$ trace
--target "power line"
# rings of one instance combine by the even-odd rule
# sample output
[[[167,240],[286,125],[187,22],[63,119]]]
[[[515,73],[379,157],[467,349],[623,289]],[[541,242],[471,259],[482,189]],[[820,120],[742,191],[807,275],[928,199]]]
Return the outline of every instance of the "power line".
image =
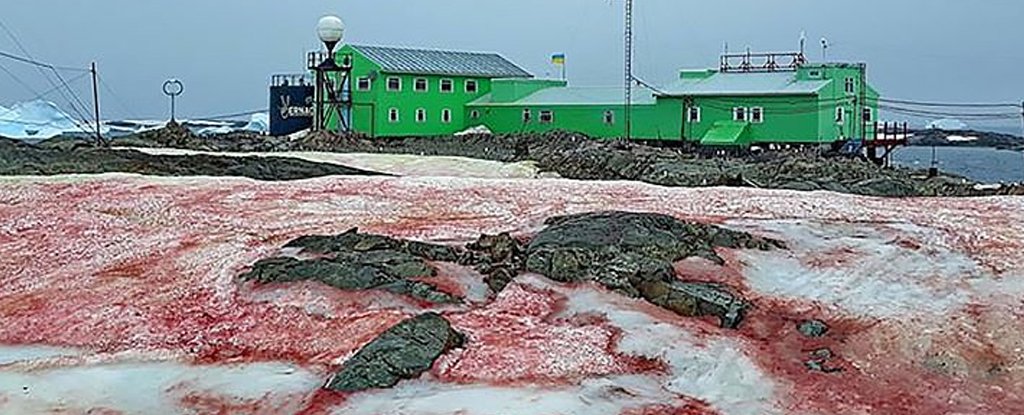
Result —
[[[114,98],[115,103],[127,114],[135,118],[140,118],[130,106],[126,105],[124,99],[123,101],[104,80],[102,76],[99,76],[98,79],[100,84],[109,95]]]
[[[243,116],[250,116],[256,114],[265,113],[269,111],[268,109],[261,109],[257,110],[254,110],[229,114],[218,115],[201,117],[194,117],[195,119],[202,120],[220,120],[240,117]]]
[[[67,89],[67,93],[58,89],[65,100],[71,108],[87,126],[87,118],[80,109],[75,106],[75,100],[84,108],[88,108],[67,84],[58,70],[57,66],[38,61],[34,57],[27,49],[9,27],[0,20],[0,27],[15,44],[20,51],[27,56],[27,58],[0,51],[0,56],[35,66],[40,73],[44,78],[53,88],[57,88],[57,84],[43,71],[43,67],[51,70],[64,87]],[[63,70],[89,72],[88,70],[77,68],[61,67]],[[101,120],[96,120],[98,126]],[[69,94],[74,100],[68,98]]]
[[[0,56],[27,64],[42,68],[75,72],[89,72],[88,70],[79,68],[56,66],[37,61],[32,59],[23,57],[5,52],[0,51]]]
[[[4,65],[0,64],[0,71],[3,71],[22,87],[32,94],[37,94],[37,91],[19,77],[4,66]]]
[[[898,99],[878,98],[878,101],[890,103],[927,107],[940,107],[963,108],[1021,108],[1022,104],[1012,103],[950,103],[926,102]]]

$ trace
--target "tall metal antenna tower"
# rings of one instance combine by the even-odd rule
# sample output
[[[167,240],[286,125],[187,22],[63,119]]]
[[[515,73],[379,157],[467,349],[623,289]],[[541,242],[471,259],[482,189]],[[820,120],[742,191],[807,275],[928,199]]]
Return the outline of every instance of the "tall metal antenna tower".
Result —
[[[625,138],[627,141],[631,140],[632,116],[631,112],[632,108],[632,85],[634,80],[633,73],[633,0],[625,0],[625,61],[624,68],[625,80],[624,91],[625,95],[624,106]]]

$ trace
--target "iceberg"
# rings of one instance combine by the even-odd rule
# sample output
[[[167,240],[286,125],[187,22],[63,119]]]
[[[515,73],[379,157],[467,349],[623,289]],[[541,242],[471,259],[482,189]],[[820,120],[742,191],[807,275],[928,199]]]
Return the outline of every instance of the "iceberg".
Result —
[[[933,121],[927,125],[926,129],[932,130],[955,131],[960,131],[968,129],[968,125],[958,119],[946,118]]]
[[[53,103],[45,100],[35,100],[16,104],[10,108],[0,107],[0,136],[17,139],[42,140],[65,134],[78,135],[93,135],[93,125],[76,120]]]

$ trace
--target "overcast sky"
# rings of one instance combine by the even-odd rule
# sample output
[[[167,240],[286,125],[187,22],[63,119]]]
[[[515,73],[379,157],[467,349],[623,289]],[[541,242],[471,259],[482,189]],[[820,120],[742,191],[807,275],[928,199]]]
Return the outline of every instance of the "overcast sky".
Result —
[[[179,77],[188,89],[178,103],[181,115],[202,116],[265,108],[270,74],[302,71],[305,51],[318,47],[313,29],[318,18],[327,13],[343,16],[348,26],[346,38],[351,43],[411,46],[499,52],[539,76],[558,74],[548,63],[552,52],[566,52],[571,83],[578,85],[620,85],[622,76],[622,0],[89,0],[5,0],[0,19],[36,58],[58,65],[84,67],[95,60],[110,91],[103,89],[104,118],[166,117],[167,103],[159,88],[166,78]],[[1020,102],[1024,95],[1024,0],[734,0],[728,1],[636,0],[637,76],[654,83],[671,81],[680,67],[714,67],[725,42],[736,52],[749,45],[754,51],[796,50],[801,29],[808,33],[810,58],[820,60],[819,38],[831,40],[830,60],[867,61],[870,80],[886,97],[955,102]],[[0,58],[0,63],[29,86],[22,85],[0,70],[0,105],[8,106],[50,88],[37,71]],[[0,31],[0,51],[22,54],[9,37]],[[89,88],[85,78],[73,83],[84,98]],[[50,99],[66,106],[58,94]]]

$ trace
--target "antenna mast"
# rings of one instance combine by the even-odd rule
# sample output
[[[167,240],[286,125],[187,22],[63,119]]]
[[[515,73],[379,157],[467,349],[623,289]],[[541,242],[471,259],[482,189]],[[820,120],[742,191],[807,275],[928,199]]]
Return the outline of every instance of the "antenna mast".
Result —
[[[631,118],[632,102],[633,67],[633,0],[625,0],[625,62],[624,66],[625,82],[624,121],[625,119],[625,138],[627,141],[631,140],[632,116]]]

